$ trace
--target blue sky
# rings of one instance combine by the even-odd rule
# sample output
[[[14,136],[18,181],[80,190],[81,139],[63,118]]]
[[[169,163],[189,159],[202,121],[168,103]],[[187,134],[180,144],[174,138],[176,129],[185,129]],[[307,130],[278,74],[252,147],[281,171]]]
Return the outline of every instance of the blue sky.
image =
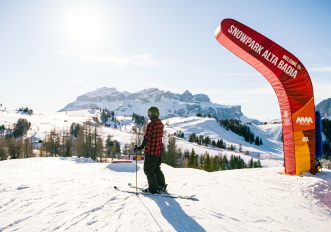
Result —
[[[92,1],[41,1],[0,0],[0,103],[10,107],[28,106],[37,111],[57,111],[83,93],[102,87],[114,87],[121,91],[133,92],[152,87],[179,93],[189,90],[194,94],[201,93],[208,94],[213,102],[226,105],[241,105],[243,113],[247,116],[263,120],[280,118],[279,107],[275,93],[266,79],[250,66],[235,56],[219,44],[214,37],[214,32],[223,18],[233,18],[260,32],[279,44],[299,58],[307,69],[313,82],[316,104],[322,100],[331,97],[331,27],[331,1],[315,0],[272,0],[232,1],[226,0],[204,1],[173,0],[161,1],[152,0]]]

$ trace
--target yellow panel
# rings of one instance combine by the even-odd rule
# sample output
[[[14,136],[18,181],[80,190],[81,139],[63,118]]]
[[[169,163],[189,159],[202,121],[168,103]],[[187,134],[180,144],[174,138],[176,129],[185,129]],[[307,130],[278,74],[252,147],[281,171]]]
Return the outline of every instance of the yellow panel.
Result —
[[[296,175],[300,175],[304,172],[308,172],[310,169],[310,152],[309,147],[307,141],[303,141],[304,135],[302,131],[299,131],[294,133],[295,147],[295,151],[296,171]]]

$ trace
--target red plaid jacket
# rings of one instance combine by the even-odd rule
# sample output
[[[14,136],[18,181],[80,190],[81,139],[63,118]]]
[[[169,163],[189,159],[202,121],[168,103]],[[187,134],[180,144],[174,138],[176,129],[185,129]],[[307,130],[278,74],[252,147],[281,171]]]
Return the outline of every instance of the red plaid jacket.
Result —
[[[147,126],[146,131],[144,138],[148,140],[147,144],[144,149],[144,153],[148,155],[151,155],[160,156],[164,148],[163,145],[162,141],[163,135],[163,130],[164,126],[160,119],[156,118],[151,121]]]

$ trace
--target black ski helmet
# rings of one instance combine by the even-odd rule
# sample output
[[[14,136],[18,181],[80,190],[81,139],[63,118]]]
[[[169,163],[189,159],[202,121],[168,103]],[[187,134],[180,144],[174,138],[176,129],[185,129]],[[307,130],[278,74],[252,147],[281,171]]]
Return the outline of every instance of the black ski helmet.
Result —
[[[148,116],[151,117],[158,117],[159,115],[159,109],[156,107],[150,107],[148,110]]]

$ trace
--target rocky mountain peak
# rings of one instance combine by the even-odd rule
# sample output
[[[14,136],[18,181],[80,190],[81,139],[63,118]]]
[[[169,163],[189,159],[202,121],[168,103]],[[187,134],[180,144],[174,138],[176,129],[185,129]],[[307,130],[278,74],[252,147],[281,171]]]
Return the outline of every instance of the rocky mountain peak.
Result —
[[[155,106],[160,108],[161,116],[165,117],[184,116],[207,115],[221,119],[226,118],[233,118],[240,119],[243,115],[241,111],[241,106],[226,106],[210,102],[208,95],[200,93],[194,95],[188,90],[181,94],[173,93],[169,91],[164,91],[154,88],[145,89],[134,93],[130,93],[126,91],[122,92],[114,88],[103,87],[80,96],[73,102],[69,104],[59,111],[69,111],[96,108],[106,108],[113,111],[118,115],[131,115],[134,113],[142,115],[146,115],[147,109],[151,106]]]
[[[331,98],[327,98],[329,99],[326,99],[322,101],[318,104],[317,103],[316,107],[320,112],[322,117],[331,117]]]

